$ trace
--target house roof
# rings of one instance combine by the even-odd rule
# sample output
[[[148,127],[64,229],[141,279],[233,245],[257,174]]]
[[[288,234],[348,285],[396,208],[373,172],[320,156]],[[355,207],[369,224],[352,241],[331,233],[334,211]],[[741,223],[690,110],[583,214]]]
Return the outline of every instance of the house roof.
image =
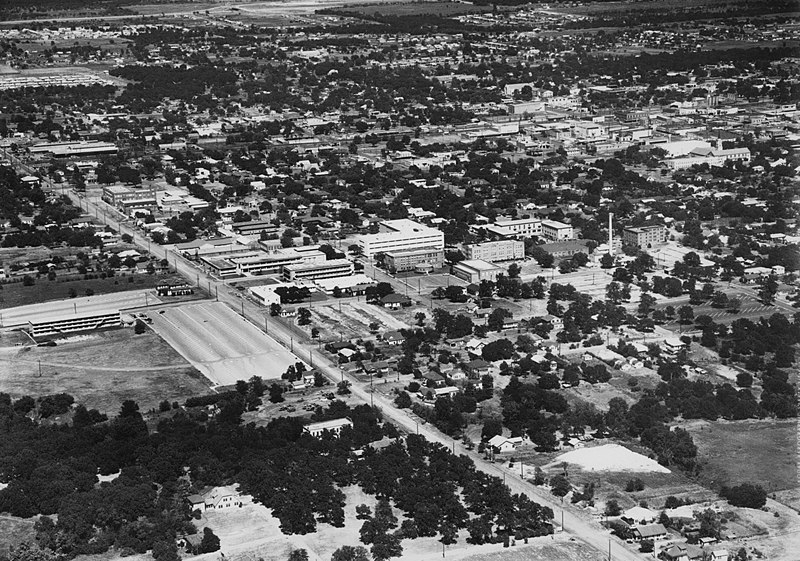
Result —
[[[380,301],[385,304],[388,303],[405,303],[411,301],[409,297],[404,295],[398,294],[389,294],[385,296]]]
[[[645,538],[657,536],[666,534],[667,532],[666,528],[660,523],[655,523],[657,524],[652,524],[639,526],[634,529],[641,537]]]

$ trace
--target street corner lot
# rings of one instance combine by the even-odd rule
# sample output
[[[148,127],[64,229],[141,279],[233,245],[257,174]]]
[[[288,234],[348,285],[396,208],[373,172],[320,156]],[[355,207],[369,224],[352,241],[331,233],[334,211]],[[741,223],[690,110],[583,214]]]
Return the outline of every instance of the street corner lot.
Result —
[[[195,366],[216,386],[228,386],[255,376],[267,379],[280,377],[289,365],[293,365],[298,359],[274,340],[222,303],[216,302],[203,302],[166,309],[150,314],[153,319],[152,328],[184,357]]]
[[[200,373],[154,332],[149,331],[136,335],[132,329],[111,329],[92,333],[80,333],[57,339],[57,347],[16,346],[0,349],[0,392],[6,392],[16,398],[24,395],[41,396],[64,392],[73,396],[77,402],[114,416],[125,399],[133,399],[145,410],[155,407],[163,400],[180,401],[188,397],[208,393],[208,384]],[[8,335],[4,333],[2,338],[8,342]]]
[[[325,306],[316,306],[311,308],[313,321],[309,327],[318,327],[321,331],[320,336],[322,341],[337,341],[341,338],[349,339],[368,338],[375,337],[369,327],[371,323],[377,323],[380,331],[387,331],[405,329],[409,327],[396,312],[388,311],[378,306],[361,302],[335,303]]]

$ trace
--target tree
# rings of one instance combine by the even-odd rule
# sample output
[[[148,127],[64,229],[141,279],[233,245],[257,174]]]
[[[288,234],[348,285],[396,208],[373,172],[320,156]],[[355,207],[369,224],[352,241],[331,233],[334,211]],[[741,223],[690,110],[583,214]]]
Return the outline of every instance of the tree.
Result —
[[[558,497],[563,497],[571,491],[572,487],[567,478],[567,477],[562,474],[557,474],[550,478],[551,492],[554,495]]]
[[[346,380],[341,380],[337,385],[337,395],[347,395],[351,393],[349,388],[352,384]]]
[[[411,407],[412,401],[408,393],[404,391],[400,391],[400,392],[397,396],[394,401],[396,407],[403,409]]]
[[[487,326],[491,329],[499,332],[503,330],[504,320],[512,317],[512,313],[504,308],[495,308],[489,315],[487,319]]]
[[[146,326],[144,322],[138,319],[137,319],[134,326],[134,333],[138,335],[140,334],[144,334],[146,330]]]
[[[208,553],[220,550],[220,541],[219,539],[210,528],[206,527],[203,531],[203,536],[198,548],[197,553]]]
[[[269,388],[269,398],[270,402],[275,403],[279,403],[284,401],[283,394],[283,387],[276,383],[273,383]]]
[[[309,556],[307,550],[303,549],[295,549],[290,552],[288,557],[288,561],[309,561]]]
[[[723,498],[727,499],[730,504],[734,506],[758,509],[762,508],[766,503],[767,496],[766,492],[760,485],[748,483],[746,483],[729,488],[724,486],[719,493]]]
[[[609,252],[600,257],[600,262],[601,268],[606,269],[611,269],[614,265],[614,258]]]
[[[521,268],[518,264],[514,263],[510,264],[507,271],[508,271],[508,277],[512,279],[520,278],[519,277],[521,272]]]
[[[298,319],[298,325],[308,325],[311,321],[311,311],[307,308],[301,307],[297,309]]]
[[[331,561],[370,561],[368,551],[362,546],[349,546],[345,545],[336,550],[331,557]]]
[[[616,499],[611,499],[606,502],[604,513],[607,516],[618,516],[622,511],[621,507]]]
[[[694,316],[694,310],[691,306],[685,305],[677,309],[680,322],[684,324],[692,323]]]
[[[640,552],[645,553],[652,553],[654,550],[654,544],[653,540],[645,539],[640,542]]]
[[[748,388],[752,386],[753,382],[753,377],[750,373],[746,372],[739,372],[736,377],[736,383],[738,387],[744,388]]]
[[[270,315],[274,317],[279,315],[281,311],[281,305],[277,303],[272,303],[270,306]]]
[[[759,298],[764,305],[771,306],[774,302],[778,287],[777,277],[773,274],[771,274],[762,281],[759,293]]]

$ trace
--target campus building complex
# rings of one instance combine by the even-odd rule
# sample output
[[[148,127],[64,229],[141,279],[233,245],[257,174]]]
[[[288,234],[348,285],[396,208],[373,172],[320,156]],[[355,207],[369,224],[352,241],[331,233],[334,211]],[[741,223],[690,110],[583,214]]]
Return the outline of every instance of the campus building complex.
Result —
[[[367,234],[359,237],[358,244],[363,255],[368,258],[372,258],[379,253],[388,253],[413,250],[425,249],[444,250],[444,234],[440,230],[426,226],[408,219],[399,219],[397,220],[389,220],[381,222],[379,232],[375,234]]]

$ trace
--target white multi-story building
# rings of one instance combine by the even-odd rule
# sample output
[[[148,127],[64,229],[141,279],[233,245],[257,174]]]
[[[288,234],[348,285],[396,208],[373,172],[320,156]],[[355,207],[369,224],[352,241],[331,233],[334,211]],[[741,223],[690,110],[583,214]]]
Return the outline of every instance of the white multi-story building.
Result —
[[[437,229],[423,225],[408,219],[381,221],[379,233],[360,236],[357,241],[363,255],[369,259],[379,253],[394,252],[410,250],[429,249],[444,250],[444,233]]]
[[[475,260],[477,259],[489,262],[494,262],[525,259],[525,245],[523,241],[519,240],[501,240],[499,241],[485,242],[466,246],[466,256],[468,260]]]
[[[666,160],[667,165],[672,169],[685,169],[695,165],[707,164],[712,167],[721,167],[728,161],[748,163],[751,161],[751,154],[749,148],[735,148],[726,150],[708,149],[695,149],[686,156]]]
[[[541,223],[542,233],[545,238],[554,241],[561,241],[574,239],[574,230],[571,225],[556,221],[550,220],[543,220]]]
[[[516,235],[524,237],[542,236],[542,221],[537,218],[521,218],[523,219],[499,220],[495,222],[494,226],[502,229],[512,235]]]

